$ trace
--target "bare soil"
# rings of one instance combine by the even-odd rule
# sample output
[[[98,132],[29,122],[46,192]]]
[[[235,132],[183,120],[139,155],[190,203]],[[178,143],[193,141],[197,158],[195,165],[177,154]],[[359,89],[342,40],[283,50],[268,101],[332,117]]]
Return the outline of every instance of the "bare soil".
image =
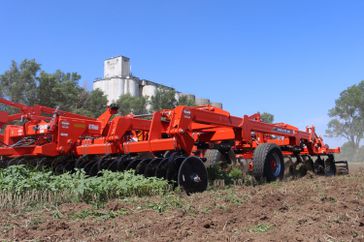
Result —
[[[321,177],[309,175],[299,180],[272,183],[253,187],[241,186],[211,190],[203,193],[187,196],[182,193],[144,198],[128,198],[121,200],[113,200],[100,206],[81,203],[77,204],[64,204],[57,206],[46,205],[2,210],[0,214],[0,240],[69,241],[364,241],[364,166],[351,164],[351,175],[332,177]]]

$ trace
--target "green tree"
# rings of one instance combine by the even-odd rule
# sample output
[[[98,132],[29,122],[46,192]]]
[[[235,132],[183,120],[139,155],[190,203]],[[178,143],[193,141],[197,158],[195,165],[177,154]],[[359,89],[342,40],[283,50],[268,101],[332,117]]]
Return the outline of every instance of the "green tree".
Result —
[[[328,128],[326,132],[328,136],[333,137],[343,137],[348,140],[348,145],[351,145],[354,151],[358,150],[362,139],[364,135],[364,81],[361,81],[359,84],[351,86],[342,92],[341,93],[339,98],[335,102],[335,107],[329,110],[329,116],[331,119],[328,124]]]
[[[169,109],[173,108],[177,105],[177,101],[175,97],[176,92],[174,91],[176,90],[162,88],[158,88],[154,96],[151,97],[150,102],[152,111],[158,111],[162,109]]]
[[[13,60],[10,67],[4,74],[0,75],[0,81],[1,91],[2,96],[15,102],[19,102],[28,105],[33,105],[37,103],[37,87],[38,81],[37,76],[40,70],[40,65],[33,59],[29,60],[25,59],[19,65]]]
[[[136,97],[129,95],[131,94],[125,94],[127,95],[122,95],[117,102],[117,103],[119,106],[119,111],[122,115],[126,115],[131,113],[136,114],[142,114],[147,112],[146,107],[147,101],[145,97]]]
[[[261,115],[261,120],[264,122],[269,123],[273,123],[274,119],[274,115],[267,112],[263,112]]]
[[[84,89],[83,88],[80,92],[78,101],[74,107],[72,107],[72,111],[79,114],[85,115],[91,117],[95,117],[95,118],[101,115],[106,109],[108,100],[107,101],[107,96],[99,89],[94,90],[90,92],[89,92]]]
[[[77,73],[66,73],[59,70],[53,73],[48,73],[42,70],[40,65],[34,59],[30,60],[26,59],[18,65],[14,60],[9,69],[4,74],[0,75],[0,96],[4,97],[12,101],[22,103],[28,105],[33,105],[38,104],[54,108],[58,107],[63,110],[96,117],[106,109],[107,99],[105,95],[99,90],[89,92],[78,85],[81,76]],[[12,110],[7,108],[5,110]]]
[[[97,117],[101,115],[106,109],[108,100],[107,101],[107,96],[99,89],[97,89],[90,92],[86,102],[84,106],[86,107],[88,111],[92,113],[91,117],[92,116]]]
[[[57,82],[57,81],[54,75],[46,73],[47,72],[42,71],[40,74],[39,79],[38,102],[38,104],[51,107],[56,107],[59,103],[58,101],[57,103],[57,99],[58,93],[57,95],[54,93],[56,88]]]
[[[57,104],[60,108],[64,110],[75,111],[80,104],[84,101],[79,95],[85,90],[79,86],[78,82],[82,77],[76,73],[65,73],[59,70],[54,73],[49,75],[53,75],[56,81],[56,84],[51,93],[54,97]]]
[[[195,101],[191,98],[189,98],[189,97],[185,95],[181,95],[178,100],[177,103],[177,107],[178,105],[191,106],[196,106]]]
[[[59,70],[54,73],[47,73],[43,71],[40,74],[38,78],[39,84],[37,89],[38,99],[37,103],[45,106],[54,107],[58,107],[63,110],[72,111],[76,109],[80,104],[80,102],[83,102],[81,93],[85,91],[83,88],[79,87],[78,82],[81,78],[80,74],[74,73],[65,73]]]

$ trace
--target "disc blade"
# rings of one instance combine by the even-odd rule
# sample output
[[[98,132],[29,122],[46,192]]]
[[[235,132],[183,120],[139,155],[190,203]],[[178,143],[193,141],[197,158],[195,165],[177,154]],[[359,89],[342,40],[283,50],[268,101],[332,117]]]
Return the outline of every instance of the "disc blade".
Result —
[[[146,177],[150,177],[154,176],[155,172],[156,169],[159,163],[163,158],[155,158],[151,160],[147,165],[144,172],[144,176]]]
[[[134,160],[130,162],[126,168],[126,170],[135,170],[137,166],[141,161],[140,159],[134,159]]]
[[[138,174],[143,175],[145,171],[146,166],[147,166],[152,159],[144,159],[137,165],[136,170],[136,174]]]
[[[169,158],[165,158],[161,160],[158,165],[155,172],[155,176],[158,178],[164,178],[166,175],[168,162]]]
[[[206,190],[208,185],[208,180],[206,167],[200,158],[191,156],[192,157],[187,157],[182,163],[179,169],[178,174],[178,185],[182,187],[186,192],[187,194],[199,192],[202,192]]]
[[[184,161],[185,157],[181,156],[182,157],[176,157],[175,159],[171,160],[170,158],[167,164],[167,168],[165,177],[168,181],[172,181],[177,182],[178,176],[178,172],[179,168],[183,161]]]

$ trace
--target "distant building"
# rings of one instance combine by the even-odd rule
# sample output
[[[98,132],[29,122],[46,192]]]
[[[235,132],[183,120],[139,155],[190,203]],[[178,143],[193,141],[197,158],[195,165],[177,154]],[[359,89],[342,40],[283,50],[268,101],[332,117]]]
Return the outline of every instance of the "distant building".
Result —
[[[154,96],[158,88],[175,90],[171,87],[170,87],[151,81],[145,79],[141,79],[137,77],[132,75],[130,69],[130,58],[122,56],[110,58],[104,61],[104,75],[103,79],[96,79],[93,83],[93,89],[101,89],[107,96],[109,104],[110,103],[117,101],[121,95],[129,94],[132,96],[143,96],[150,97]],[[210,104],[214,106],[222,108],[222,103],[211,103],[209,99],[199,98],[195,98],[195,95],[187,94],[176,91],[176,97],[177,101],[181,96],[187,96],[195,101],[197,105],[205,105]]]

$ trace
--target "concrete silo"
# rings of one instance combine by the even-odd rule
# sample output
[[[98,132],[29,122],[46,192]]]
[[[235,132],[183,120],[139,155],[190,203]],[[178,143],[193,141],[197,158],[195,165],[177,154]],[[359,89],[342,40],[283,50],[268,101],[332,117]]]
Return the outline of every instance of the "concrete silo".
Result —
[[[211,106],[212,106],[222,109],[223,108],[223,104],[219,102],[211,102]]]
[[[104,63],[104,79],[106,79],[114,77],[121,77],[125,78],[129,76],[130,76],[130,59],[127,57],[121,56],[117,56],[119,57],[113,57],[105,60]]]
[[[140,86],[140,80],[138,78],[134,77],[127,77],[125,80],[124,87],[124,91],[123,95],[128,94],[130,94],[132,96],[140,96],[140,90],[139,92]]]
[[[142,95],[145,96],[149,97],[149,98],[153,96],[155,96],[155,95],[157,91],[157,87],[156,85],[148,84],[146,85],[144,85],[142,89]]]
[[[132,75],[130,65],[130,58],[123,56],[118,56],[104,60],[104,75],[102,79],[96,79],[93,83],[93,90],[99,89],[104,92],[107,97],[109,104],[118,100],[121,97],[119,96],[128,94],[135,97],[139,97],[142,96],[150,98],[155,95],[158,89],[165,90],[171,90],[175,91],[175,89],[171,87],[158,83],[144,79],[140,79],[136,76]],[[193,95],[179,92],[176,92],[175,97],[177,101],[182,97],[188,101],[189,105],[191,100],[198,106],[210,104],[217,107],[222,108],[222,104],[214,102],[212,104],[209,99],[203,98],[197,98]]]
[[[197,98],[196,97],[195,102],[197,106],[208,105],[210,104],[210,100],[205,98]]]
[[[93,85],[93,89],[99,89],[104,92],[108,99],[109,104],[118,100],[120,96],[129,93],[129,87],[127,79],[130,75],[130,59],[126,57],[122,56],[110,58],[104,61],[104,75],[103,79],[98,79],[94,81]]]

